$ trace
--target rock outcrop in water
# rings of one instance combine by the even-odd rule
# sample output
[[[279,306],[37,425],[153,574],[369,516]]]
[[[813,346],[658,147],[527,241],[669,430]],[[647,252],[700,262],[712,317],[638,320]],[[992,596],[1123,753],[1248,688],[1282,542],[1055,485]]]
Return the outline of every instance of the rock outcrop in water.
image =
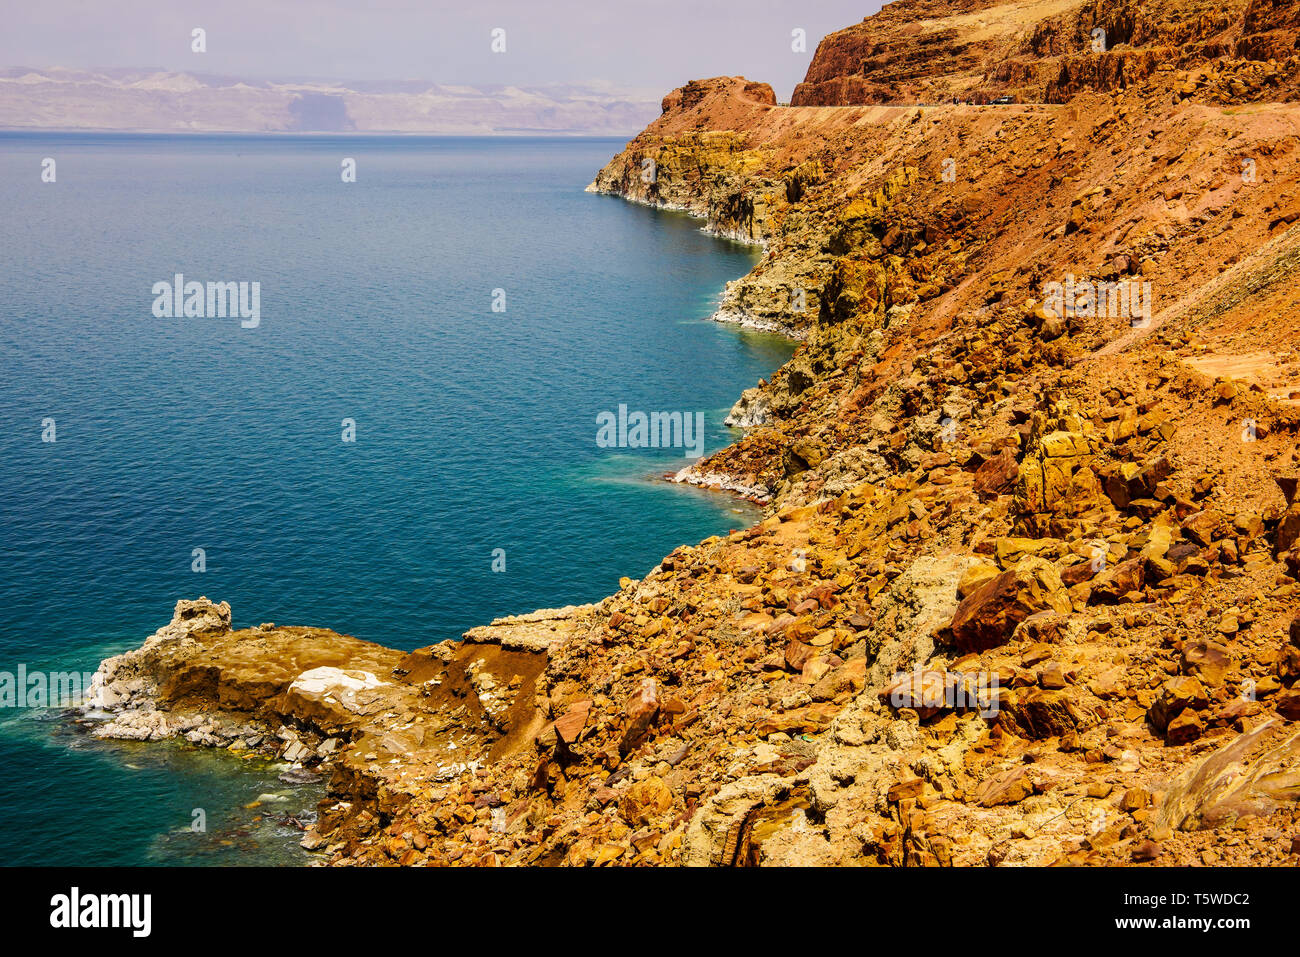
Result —
[[[228,631],[228,612],[212,606],[105,669],[106,704],[165,712],[264,728],[277,750],[291,731],[302,763],[333,768],[318,840],[335,863],[526,864],[1268,864],[1300,853],[1300,723],[1300,353],[1293,322],[1300,257],[1300,107],[1294,95],[1295,8],[1270,2],[1120,4],[928,2],[901,3],[822,44],[804,98],[861,75],[860,37],[885,37],[891,63],[921,89],[958,91],[975,74],[1029,102],[1007,106],[776,106],[768,88],[736,77],[694,82],[664,99],[664,114],[600,172],[591,188],[699,214],[713,230],[765,243],[763,260],[724,294],[723,315],[791,328],[804,340],[792,359],[733,410],[744,437],[679,478],[746,490],[771,502],[757,526],[675,550],[652,572],[596,605],[504,620],[408,656],[314,628]],[[1093,54],[1083,44],[1098,16],[1132,49]]]

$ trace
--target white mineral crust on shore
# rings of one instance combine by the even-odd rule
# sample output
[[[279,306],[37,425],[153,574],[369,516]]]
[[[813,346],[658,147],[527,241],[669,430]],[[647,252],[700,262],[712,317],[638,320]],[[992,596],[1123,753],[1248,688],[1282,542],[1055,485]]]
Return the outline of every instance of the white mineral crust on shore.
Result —
[[[322,666],[302,672],[292,683],[289,690],[304,693],[321,695],[331,691],[355,691],[368,690],[387,685],[370,672],[326,666]]]
[[[731,492],[760,503],[767,503],[771,497],[771,490],[765,486],[745,483],[730,475],[717,472],[697,472],[694,466],[687,466],[673,476],[672,481],[693,486]]]

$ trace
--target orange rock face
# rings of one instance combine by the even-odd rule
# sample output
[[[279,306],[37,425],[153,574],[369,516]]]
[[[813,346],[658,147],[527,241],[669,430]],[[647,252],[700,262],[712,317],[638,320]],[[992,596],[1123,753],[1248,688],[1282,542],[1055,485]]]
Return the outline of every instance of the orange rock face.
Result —
[[[1296,73],[1294,35],[1297,14],[1294,5],[1277,0],[1185,0],[1098,2],[1083,0],[950,0],[896,0],[872,18],[826,37],[819,46],[804,81],[794,92],[791,104],[801,106],[973,102],[979,104],[1007,96],[1013,102],[1062,102],[1080,92],[1124,89],[1142,83],[1158,70],[1212,68],[1189,82],[1184,92],[1205,94],[1225,101],[1294,98]]]
[[[696,214],[715,232],[765,245],[752,273],[727,286],[717,318],[785,331],[801,340],[792,360],[736,403],[737,442],[676,477],[766,501],[763,521],[677,550],[596,605],[508,619],[408,658],[316,629],[229,634],[229,609],[206,608],[214,630],[142,655],[153,677],[193,692],[159,698],[164,726],[187,704],[241,710],[240,720],[328,722],[334,706],[315,690],[321,681],[352,687],[367,711],[328,758],[317,727],[296,742],[335,771],[317,829],[334,863],[670,865],[1278,864],[1291,861],[1300,821],[1294,760],[1300,735],[1300,546],[1295,503],[1300,431],[1300,163],[1295,4],[1250,2],[898,2],[822,43],[799,102],[862,100],[863,105],[779,107],[767,87],[735,76],[694,82],[664,98],[664,113],[598,173],[590,189]],[[949,97],[1012,95],[1023,102],[996,107],[879,105]],[[1081,49],[1095,27],[1106,31],[1106,50]]]

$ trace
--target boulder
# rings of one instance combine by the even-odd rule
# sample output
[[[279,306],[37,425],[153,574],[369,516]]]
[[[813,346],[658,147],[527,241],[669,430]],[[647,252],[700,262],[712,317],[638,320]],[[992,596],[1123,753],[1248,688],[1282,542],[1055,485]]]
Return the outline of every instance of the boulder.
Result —
[[[657,684],[653,678],[646,678],[625,704],[624,713],[625,722],[623,735],[619,745],[620,753],[626,755],[638,744],[648,731],[658,713],[659,703]]]
[[[1019,689],[1001,691],[998,702],[998,725],[1018,735],[1037,740],[1061,736],[1089,724],[1088,714],[1076,704],[1077,690],[1034,688],[1029,690]]]
[[[1289,552],[1300,542],[1300,503],[1290,505],[1279,523],[1276,539],[1277,550],[1279,554]]]
[[[557,737],[567,745],[573,744],[578,738],[586,725],[588,716],[593,702],[588,699],[572,704],[565,713],[555,721],[554,727]]]
[[[968,706],[977,702],[976,689],[969,687],[964,675],[939,670],[916,670],[898,675],[881,689],[878,696],[882,702],[895,709],[911,708],[924,720],[946,709]]]
[[[980,783],[975,790],[974,799],[981,807],[989,807],[1016,804],[1033,793],[1033,785],[1028,772],[1028,768],[1021,765],[987,779]]]
[[[1266,817],[1282,807],[1294,804],[1300,795],[1300,733],[1286,733],[1288,729],[1273,719],[1253,731],[1238,736],[1227,744],[1188,766],[1169,785],[1154,817],[1155,826],[1189,830],[1205,829],[1228,825],[1247,816]]]
[[[630,786],[619,800],[619,811],[626,822],[633,827],[645,826],[671,808],[673,803],[672,791],[660,777],[649,777]]]
[[[1204,687],[1198,678],[1187,676],[1180,676],[1168,679],[1163,683],[1156,699],[1148,711],[1148,718],[1155,729],[1163,734],[1168,730],[1172,720],[1189,708],[1195,711],[1203,709],[1209,704]]]
[[[1014,568],[999,575],[974,591],[959,603],[949,629],[951,643],[962,651],[980,651],[1006,643],[1020,623],[1036,612],[1050,610],[1063,614],[1071,613],[1072,606],[1060,577],[1053,565],[1039,557],[1027,556],[1019,561]]]
[[[1140,558],[1134,558],[1110,567],[1091,579],[1091,597],[1096,603],[1111,604],[1119,602],[1128,594],[1141,592],[1145,582],[1145,561]]]
[[[1181,665],[1184,673],[1198,678],[1210,686],[1217,687],[1223,683],[1225,673],[1230,663],[1230,656],[1227,648],[1220,644],[1202,639],[1185,642],[1181,657]]]
[[[1011,492],[1014,488],[1019,474],[1019,465],[1011,449],[1005,449],[997,455],[987,460],[976,469],[973,479],[973,487],[976,493],[983,498],[995,498],[999,495]]]

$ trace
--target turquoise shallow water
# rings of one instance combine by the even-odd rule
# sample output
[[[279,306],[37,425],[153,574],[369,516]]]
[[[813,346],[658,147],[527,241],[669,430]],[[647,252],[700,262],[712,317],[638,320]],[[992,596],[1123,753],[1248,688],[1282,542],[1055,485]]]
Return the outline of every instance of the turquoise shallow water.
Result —
[[[597,140],[0,134],[0,234],[6,253],[0,284],[0,669],[93,670],[102,656],[132,647],[169,618],[175,599],[200,595],[231,601],[236,624],[319,624],[401,648],[418,648],[503,614],[602,598],[622,575],[640,576],[676,545],[749,524],[754,516],[730,498],[653,481],[688,462],[683,449],[598,448],[595,417],[624,403],[630,410],[703,413],[707,451],[733,440],[721,419],[736,396],[790,356],[790,343],[705,321],[724,282],[749,270],[756,251],[704,235],[695,220],[582,192],[621,141]],[[0,708],[0,861],[7,863],[236,863],[297,859],[294,831],[275,822],[314,803],[310,789],[287,789],[270,770],[177,746],[120,746],[73,736],[55,714]],[[260,281],[261,325],[247,330],[234,318],[154,318],[152,286],[180,272],[191,280]],[[188,832],[193,807],[208,812],[207,834]],[[289,800],[247,810],[259,793],[276,791]],[[357,183],[340,182],[342,158],[357,160]],[[40,182],[43,158],[56,160],[56,183]],[[356,421],[356,442],[341,442],[344,418]],[[54,419],[56,442],[41,442],[44,420]],[[495,289],[505,290],[505,312],[491,311]],[[204,549],[206,571],[194,572],[194,549]]]

